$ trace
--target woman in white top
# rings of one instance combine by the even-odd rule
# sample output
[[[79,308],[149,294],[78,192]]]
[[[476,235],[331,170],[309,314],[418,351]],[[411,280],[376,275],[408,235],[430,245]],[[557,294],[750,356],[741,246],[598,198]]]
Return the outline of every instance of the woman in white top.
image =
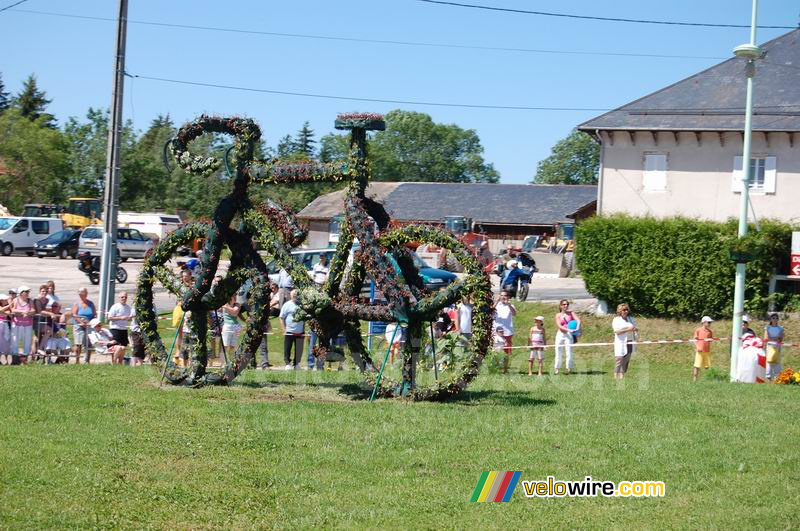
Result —
[[[628,369],[630,358],[634,350],[634,344],[638,330],[634,320],[630,315],[630,310],[627,304],[623,303],[618,305],[617,310],[617,315],[612,322],[612,327],[615,335],[614,340],[615,365],[614,374],[614,379],[623,379]]]
[[[493,329],[502,328],[505,342],[505,355],[504,360],[503,373],[507,373],[508,369],[509,359],[512,353],[512,347],[514,331],[513,322],[513,318],[516,314],[516,308],[509,301],[509,294],[503,290],[494,305],[494,318]]]

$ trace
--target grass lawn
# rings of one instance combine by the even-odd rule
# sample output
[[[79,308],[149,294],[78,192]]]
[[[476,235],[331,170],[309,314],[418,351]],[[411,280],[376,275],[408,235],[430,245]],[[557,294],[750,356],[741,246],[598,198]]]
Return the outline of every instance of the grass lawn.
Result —
[[[800,490],[796,488],[799,429],[796,417],[800,387],[732,384],[710,378],[691,382],[691,345],[643,347],[634,358],[627,381],[613,382],[611,347],[579,350],[579,374],[528,378],[525,351],[517,352],[510,375],[482,374],[460,398],[444,404],[384,400],[368,404],[357,372],[245,372],[231,387],[191,389],[160,386],[156,369],[104,366],[21,366],[0,368],[0,479],[0,527],[259,527],[454,528],[591,527],[602,528],[797,527]],[[521,483],[507,504],[468,503],[482,470],[521,470],[521,480],[539,480],[551,475],[563,480],[662,480],[666,486],[665,498],[525,498]],[[643,339],[688,337],[695,324],[639,319]],[[551,336],[554,307],[521,305],[517,331],[521,339],[535,313],[545,314]],[[587,318],[583,341],[609,340],[610,318]],[[714,347],[714,364],[726,372],[724,345]],[[800,338],[800,326],[787,326],[788,339]],[[715,323],[716,335],[728,335],[729,323]],[[785,365],[798,365],[798,354],[789,353]],[[276,362],[279,338],[272,337],[271,351]]]

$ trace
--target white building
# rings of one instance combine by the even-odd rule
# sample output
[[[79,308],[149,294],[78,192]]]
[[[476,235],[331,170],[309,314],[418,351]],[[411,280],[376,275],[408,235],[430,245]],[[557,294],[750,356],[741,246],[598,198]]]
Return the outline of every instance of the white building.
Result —
[[[597,211],[600,215],[620,212],[638,216],[666,217],[675,215],[720,221],[739,215],[746,80],[744,60],[734,58],[582,124],[577,128],[592,135],[601,145],[601,162],[598,191]],[[754,103],[751,187],[750,197],[756,216],[790,221],[800,219],[800,209],[795,201],[800,194],[800,78],[800,32],[798,28],[761,46],[767,55],[758,61],[754,81]]]

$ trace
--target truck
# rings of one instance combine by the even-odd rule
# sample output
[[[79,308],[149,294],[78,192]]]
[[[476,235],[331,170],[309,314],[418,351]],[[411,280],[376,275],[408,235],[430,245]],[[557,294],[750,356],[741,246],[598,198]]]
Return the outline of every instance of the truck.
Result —
[[[179,228],[183,225],[181,218],[177,214],[154,213],[120,212],[117,219],[118,227],[126,227],[135,229],[151,238],[154,236],[159,240],[171,232]]]

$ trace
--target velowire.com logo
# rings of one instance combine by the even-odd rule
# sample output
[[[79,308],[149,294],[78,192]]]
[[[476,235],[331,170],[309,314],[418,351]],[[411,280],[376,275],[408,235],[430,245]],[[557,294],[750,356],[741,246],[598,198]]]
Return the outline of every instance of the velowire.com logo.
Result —
[[[471,497],[470,502],[509,502],[521,475],[521,471],[483,471],[479,479]]]

